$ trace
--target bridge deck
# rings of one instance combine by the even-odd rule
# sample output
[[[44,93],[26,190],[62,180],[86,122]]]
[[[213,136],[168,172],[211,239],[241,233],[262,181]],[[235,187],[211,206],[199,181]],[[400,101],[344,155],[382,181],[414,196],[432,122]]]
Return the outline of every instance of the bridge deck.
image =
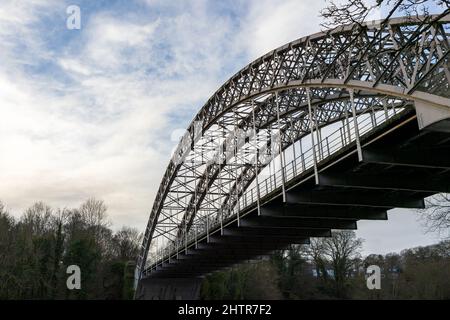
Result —
[[[222,228],[218,227],[210,230],[208,234],[188,243],[176,253],[167,258],[147,273],[147,278],[194,278],[247,260],[256,259],[293,244],[301,244],[308,243],[310,237],[323,237],[330,236],[333,229],[356,229],[358,220],[364,219],[377,220],[387,220],[387,210],[395,208],[424,208],[424,198],[439,192],[450,192],[450,133],[447,127],[440,131],[419,130],[414,112],[409,110],[361,139],[363,160],[359,162],[355,143],[344,148],[339,152],[320,163],[318,167],[318,184],[311,168],[286,184],[286,203],[283,200],[281,187],[261,198],[260,216],[255,204],[242,213],[238,221],[235,216],[224,222]]]

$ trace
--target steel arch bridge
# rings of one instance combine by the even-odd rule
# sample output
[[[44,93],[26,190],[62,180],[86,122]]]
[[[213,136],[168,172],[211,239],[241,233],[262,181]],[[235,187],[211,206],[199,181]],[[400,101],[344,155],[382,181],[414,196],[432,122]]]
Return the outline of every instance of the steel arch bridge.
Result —
[[[136,297],[171,297],[172,293],[159,294],[144,292],[144,283],[154,283],[160,290],[163,279],[193,278],[240,261],[264,254],[292,243],[306,243],[311,236],[328,236],[330,229],[356,228],[357,219],[386,219],[386,209],[397,207],[422,207],[424,198],[436,192],[449,192],[450,146],[450,45],[449,41],[450,15],[448,10],[439,15],[425,17],[393,18],[371,23],[347,25],[299,39],[274,50],[254,61],[233,76],[217,90],[196,115],[179,144],[165,172],[155,199],[145,233],[136,271],[136,279],[139,283]],[[425,156],[424,152],[434,152],[433,159]],[[432,169],[435,178],[428,179]]]

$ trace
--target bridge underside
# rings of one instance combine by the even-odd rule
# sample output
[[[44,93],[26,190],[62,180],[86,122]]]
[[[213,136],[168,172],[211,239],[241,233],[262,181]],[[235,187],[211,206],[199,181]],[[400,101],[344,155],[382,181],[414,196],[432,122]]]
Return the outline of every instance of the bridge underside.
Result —
[[[209,235],[187,245],[154,269],[139,284],[137,297],[149,299],[153,298],[170,299],[178,298],[187,299],[195,299],[199,292],[199,279],[206,274],[229,267],[242,262],[265,256],[276,250],[287,248],[290,244],[307,244],[310,237],[329,237],[332,229],[356,229],[358,220],[364,219],[377,220],[387,220],[387,211],[394,208],[424,208],[424,198],[440,192],[450,192],[450,122],[444,122],[430,130],[420,130],[415,113],[411,112],[392,121],[386,130],[372,132],[362,140],[362,162],[358,158],[355,146],[350,146],[332,158],[319,164],[318,184],[311,169],[286,184],[286,202],[284,202],[282,193],[276,191],[262,198],[259,214],[256,206],[243,213],[238,221],[229,221],[220,228],[211,230]],[[179,289],[166,290],[169,283]]]

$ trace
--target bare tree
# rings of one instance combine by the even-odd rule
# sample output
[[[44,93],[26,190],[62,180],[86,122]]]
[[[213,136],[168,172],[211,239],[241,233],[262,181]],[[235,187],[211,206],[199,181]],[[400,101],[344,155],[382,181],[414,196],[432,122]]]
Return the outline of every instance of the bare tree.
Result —
[[[47,232],[51,228],[53,209],[47,205],[43,202],[36,202],[30,207],[26,210],[21,222],[22,222],[23,226],[29,229],[30,233],[36,235],[41,235]]]
[[[124,260],[132,260],[136,258],[139,252],[140,244],[142,236],[137,229],[126,227],[122,227],[114,236],[113,241],[115,245],[114,249],[117,256]]]
[[[363,240],[359,238],[356,238],[356,234],[352,231],[333,231],[331,238],[324,238],[312,239],[311,244],[311,256],[322,278],[327,279],[326,265],[330,265],[334,273],[333,277],[335,286],[335,293],[338,298],[346,298],[346,281],[352,270],[355,259],[359,258]]]
[[[4,205],[2,201],[0,201],[0,214],[2,214],[6,213],[6,210]]]
[[[320,12],[320,16],[325,19],[321,25],[325,28],[333,28],[342,25],[355,23],[360,24],[366,21],[366,19],[374,10],[378,10],[384,7],[388,12],[384,19],[388,19],[397,11],[403,15],[409,17],[413,16],[417,17],[422,16],[426,17],[429,16],[429,10],[430,6],[436,6],[448,10],[450,7],[450,0],[347,0],[343,2],[339,1],[337,4],[334,0],[329,0],[327,6]]]
[[[441,233],[446,231],[450,231],[450,194],[438,194],[426,199],[426,209],[422,210],[421,209],[422,219],[427,232],[436,232]],[[450,238],[450,232],[448,232],[447,237]]]
[[[321,25],[326,28],[335,27],[343,24],[347,24],[356,23],[360,24],[364,22],[366,18],[373,9],[377,8],[381,5],[384,0],[378,0],[372,5],[368,4],[367,1],[361,0],[349,0],[343,3],[336,4],[333,0],[328,1],[328,6],[321,10],[320,14],[326,21]]]
[[[109,224],[106,219],[107,217],[107,207],[103,200],[98,200],[94,198],[90,198],[83,203],[80,207],[79,211],[82,216],[85,223],[90,226],[102,226],[107,227]]]
[[[327,261],[325,255],[325,239],[321,238],[312,238],[310,244],[308,253],[312,260],[314,264],[317,277],[321,277],[322,279],[327,280],[328,275],[327,270]]]

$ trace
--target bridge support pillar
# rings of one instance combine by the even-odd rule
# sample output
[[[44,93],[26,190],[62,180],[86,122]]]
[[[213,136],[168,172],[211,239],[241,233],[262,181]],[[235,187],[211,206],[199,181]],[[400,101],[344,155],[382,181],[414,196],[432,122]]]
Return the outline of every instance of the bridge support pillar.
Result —
[[[419,101],[415,101],[415,105],[419,127],[420,130],[425,129],[429,130],[436,131],[450,132],[450,107],[445,107]]]
[[[198,277],[196,278],[177,278],[155,279],[144,279],[139,282],[135,297],[138,300],[198,300],[200,296],[200,290],[203,278]]]

